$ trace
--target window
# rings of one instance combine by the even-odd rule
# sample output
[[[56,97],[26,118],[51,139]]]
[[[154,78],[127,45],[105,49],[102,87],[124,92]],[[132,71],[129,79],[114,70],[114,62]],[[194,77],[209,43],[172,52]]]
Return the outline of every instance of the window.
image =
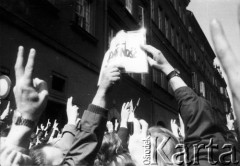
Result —
[[[155,0],[151,0],[150,4],[151,6],[151,19],[154,20],[155,20]]]
[[[177,47],[177,51],[178,53],[180,49],[179,42],[179,34],[177,34],[177,41],[176,39]]]
[[[161,87],[164,89],[168,90],[168,82],[164,73],[161,72],[160,74],[161,78]]]
[[[193,61],[196,62],[197,62],[197,56],[194,50],[193,57]]]
[[[169,22],[168,18],[169,17],[165,16],[165,32],[166,38],[169,38],[169,24],[168,26]]]
[[[172,46],[174,46],[175,38],[174,30],[174,26],[172,24],[171,26],[171,40]]]
[[[158,27],[161,31],[162,29],[162,10],[160,6],[158,9]]]
[[[125,1],[126,7],[126,8],[132,15],[132,0],[127,0]]]
[[[192,87],[197,93],[198,91],[198,83],[197,76],[196,72],[192,72]]]
[[[182,18],[182,10],[180,5],[179,8],[179,17]]]
[[[164,76],[164,72],[163,74],[162,72],[155,69],[153,69],[153,80],[156,84],[165,89],[168,90],[168,82],[165,75]]]
[[[91,4],[93,4],[89,1],[91,0],[77,0],[76,3],[76,7],[74,17],[75,15],[75,23],[82,28],[88,32],[92,34],[93,34],[93,26],[91,20],[92,22],[91,17],[91,13],[93,10],[91,8]]]
[[[0,66],[0,75],[5,75],[9,76],[10,75],[10,71],[9,68],[8,68],[4,66]]]
[[[224,94],[224,88],[222,87],[220,87],[220,93],[223,94]]]
[[[141,74],[141,84],[146,87],[147,87],[147,74]]]
[[[66,87],[66,77],[63,76],[57,73],[53,72],[52,75],[52,80],[51,89],[55,91],[56,92],[61,93],[65,93]]]
[[[226,102],[224,102],[224,110],[227,114],[229,111],[228,110],[228,106]]]
[[[186,57],[186,63],[189,64],[189,53],[188,46],[186,44],[185,49],[186,55],[185,53]]]
[[[201,81],[200,84],[200,92],[201,96],[206,97],[205,90],[205,86],[204,82]]]
[[[225,92],[225,97],[228,98],[229,98],[228,93],[226,88],[225,90],[224,94]]]
[[[181,55],[183,59],[185,59],[184,55],[185,57],[184,50],[184,43],[182,39],[181,42]]]
[[[138,11],[139,25],[142,27],[144,27],[144,8],[142,6],[138,6]]]
[[[157,72],[157,70],[155,69],[153,69],[153,82],[158,83],[157,77],[158,79],[157,75],[158,77]]]

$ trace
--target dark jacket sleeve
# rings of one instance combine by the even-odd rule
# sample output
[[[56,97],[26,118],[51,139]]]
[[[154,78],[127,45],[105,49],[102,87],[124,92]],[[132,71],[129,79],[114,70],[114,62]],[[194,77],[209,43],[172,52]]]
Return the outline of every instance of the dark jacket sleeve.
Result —
[[[75,136],[77,133],[77,129],[75,125],[67,124],[66,124],[63,129],[62,132],[62,136],[60,140],[53,146],[55,146],[61,149],[62,149],[63,153],[66,154],[71,147],[75,138]]]
[[[185,139],[184,141],[189,150],[189,156],[191,160],[194,156],[193,149],[194,145],[199,144],[198,145],[202,144],[206,146],[210,143],[210,140],[212,140],[212,143],[218,145],[218,147],[222,147],[226,142],[232,143],[227,138],[224,125],[222,119],[220,122],[218,113],[214,110],[209,102],[203,98],[198,96],[191,88],[187,87],[181,87],[175,91],[175,96],[179,106],[179,110],[185,126]],[[206,148],[200,150],[199,157],[200,161],[208,161],[208,149]],[[213,152],[215,160],[216,161],[221,153],[225,151],[225,149],[215,149],[214,147]]]
[[[118,135],[122,142],[122,146],[125,153],[126,152],[128,151],[128,145],[129,133],[128,128],[126,128],[120,127],[119,132],[118,130]]]
[[[90,104],[88,108],[83,114],[81,122],[78,127],[78,132],[73,143],[64,160],[63,165],[72,165],[76,166],[80,165],[82,166],[89,165],[93,165],[95,159],[102,142],[103,137],[104,133],[104,129],[106,125],[108,111],[107,110],[97,106]]]
[[[216,124],[216,119],[214,118],[214,114],[211,105],[208,101],[203,98],[198,96],[191,88],[187,87],[181,87],[175,91],[175,96],[178,103],[180,114],[183,120],[183,122],[185,126],[185,143],[195,143],[202,140],[204,138],[211,138],[212,134],[213,134],[219,130],[219,128]]]

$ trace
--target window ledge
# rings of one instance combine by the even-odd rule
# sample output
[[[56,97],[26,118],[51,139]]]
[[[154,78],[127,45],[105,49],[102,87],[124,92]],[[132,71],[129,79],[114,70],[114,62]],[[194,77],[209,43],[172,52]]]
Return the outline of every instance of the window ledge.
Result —
[[[81,34],[83,39],[89,40],[91,42],[96,45],[98,43],[98,39],[88,32],[75,23],[73,22],[71,26],[72,29],[76,32]]]

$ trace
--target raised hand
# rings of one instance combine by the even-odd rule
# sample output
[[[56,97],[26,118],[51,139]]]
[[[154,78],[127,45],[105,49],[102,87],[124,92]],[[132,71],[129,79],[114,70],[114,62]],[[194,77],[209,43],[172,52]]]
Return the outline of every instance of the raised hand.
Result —
[[[221,64],[223,69],[225,72],[228,79],[228,80],[232,95],[234,109],[237,120],[238,122],[240,119],[240,69],[240,55],[235,55],[232,50],[231,47],[226,38],[221,24],[216,20],[213,20],[210,26],[213,43],[217,56]],[[240,21],[240,10],[238,7],[238,18]],[[239,121],[238,124],[239,126]]]
[[[53,129],[56,130],[58,130],[58,126],[57,128],[58,124],[56,118],[53,125]]]
[[[169,63],[162,53],[161,51],[150,45],[142,45],[141,48],[146,51],[146,52],[151,54],[153,57],[154,58],[148,57],[149,66],[154,67],[160,70],[166,74],[166,75],[170,73],[170,72],[174,70],[174,69]]]
[[[109,133],[113,132],[113,125],[111,121],[107,121],[106,128],[107,126],[108,132]]]
[[[179,133],[178,135],[179,127],[176,123],[176,119],[171,119],[171,129],[174,135],[178,138],[179,138]]]
[[[36,135],[38,135],[38,134],[41,129],[37,126]]]
[[[48,136],[48,132],[46,130],[44,137],[46,138]]]
[[[144,165],[143,161],[144,153],[144,149],[143,144],[144,146],[144,140],[147,140],[147,136],[148,124],[145,120],[140,120],[134,119],[134,132],[132,136],[130,136],[128,150],[129,148],[129,152],[132,158],[138,166],[142,166]]]
[[[1,116],[0,117],[1,120],[3,120],[9,116],[13,110],[10,108],[10,101],[9,101],[6,108],[3,112]]]
[[[230,114],[226,114],[227,126],[229,130],[233,130],[234,128],[234,124],[233,126],[234,123],[234,121],[235,120],[231,119],[231,114],[229,113]]]
[[[67,106],[66,113],[67,111],[68,124],[77,125],[78,111],[79,108],[75,105],[72,104],[72,101],[73,97],[69,97],[71,98],[68,98],[67,102]]]
[[[34,62],[36,52],[35,49],[31,49],[29,55],[27,63],[24,69],[23,65],[24,59],[23,55],[24,53],[24,49],[21,45],[18,49],[18,51],[17,58],[15,66],[16,84],[13,91],[14,91],[15,99],[17,108],[17,112],[20,113],[23,118],[28,119],[34,121],[38,120],[44,109],[46,104],[48,93],[47,86],[46,82],[37,78],[33,79],[32,76],[33,72]]]
[[[49,130],[47,129],[50,128],[51,124],[50,119],[49,118],[48,121],[44,130],[45,131]]]
[[[119,124],[117,119],[115,119],[115,125],[114,123],[115,129],[113,130],[117,131],[118,129]]]
[[[129,103],[130,114],[128,120],[128,122],[133,122],[135,118],[135,114],[134,113],[135,111],[133,107],[133,104],[132,99]]]
[[[120,80],[121,74],[121,70],[120,72],[121,66],[108,66],[104,68],[101,76],[100,77],[99,85],[98,90],[92,102],[92,104],[99,106],[103,108],[107,108],[106,107],[107,102],[106,101],[107,93],[112,86],[118,81]]]
[[[130,107],[130,102],[126,102],[128,103],[123,103],[121,113],[121,122],[120,127],[124,127],[127,128],[127,121],[128,123],[130,112],[131,114]]]
[[[49,120],[48,118],[47,125],[47,126],[51,126],[50,118]]]
[[[122,67],[119,66],[108,66],[104,68],[100,82],[99,88],[105,90],[105,91],[109,89],[112,85],[116,83],[116,81],[120,80],[120,76],[121,72],[120,68]]]
[[[184,138],[185,138],[185,126],[181,117],[180,114],[178,114],[179,118],[180,126],[179,130],[180,129],[181,136]]]
[[[44,131],[44,127],[45,128],[43,124],[41,124],[40,127],[41,130]]]

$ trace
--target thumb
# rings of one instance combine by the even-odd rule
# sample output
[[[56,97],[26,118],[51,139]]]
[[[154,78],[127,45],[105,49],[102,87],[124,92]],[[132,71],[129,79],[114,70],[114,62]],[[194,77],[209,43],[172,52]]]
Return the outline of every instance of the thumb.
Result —
[[[150,57],[147,57],[148,62],[151,67],[157,64],[157,62]]]
[[[48,90],[47,83],[43,80],[38,79],[40,78],[36,78],[33,80],[33,84],[34,86],[37,90],[39,94],[39,97],[41,101],[45,100],[48,95]]]

